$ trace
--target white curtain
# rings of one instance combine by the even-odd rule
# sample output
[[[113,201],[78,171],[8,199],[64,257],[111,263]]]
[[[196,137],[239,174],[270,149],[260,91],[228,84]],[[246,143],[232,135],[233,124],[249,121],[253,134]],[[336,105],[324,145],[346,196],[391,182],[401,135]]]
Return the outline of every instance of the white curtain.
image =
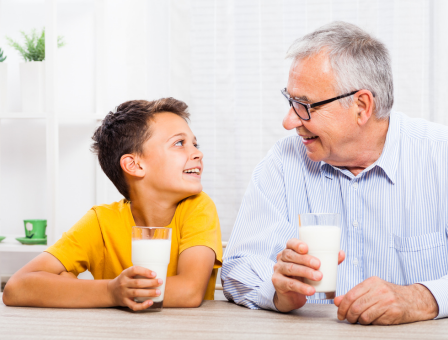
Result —
[[[58,115],[74,115],[105,114],[123,101],[133,99],[153,99],[170,96],[186,101],[191,111],[191,126],[205,155],[204,189],[215,201],[220,217],[224,240],[228,239],[243,196],[254,168],[277,140],[291,133],[284,130],[280,124],[288,108],[279,90],[286,85],[290,61],[284,59],[285,51],[295,39],[331,21],[342,20],[356,24],[380,39],[388,46],[392,57],[395,87],[395,109],[414,117],[420,117],[448,125],[448,1],[444,0],[58,0],[58,34],[63,35],[68,45],[58,51]],[[44,124],[37,121],[8,121],[2,120],[2,164],[21,164],[14,167],[2,166],[2,233],[17,234],[24,232],[21,219],[44,215],[42,193],[45,174]],[[95,161],[88,148],[95,123],[87,121],[82,125],[61,125],[60,159],[61,203],[59,234],[68,229],[94,204],[110,202],[121,198],[109,182],[105,202],[95,199]],[[5,35],[20,39],[20,30],[27,31],[45,26],[45,0],[0,0],[0,45],[8,54],[11,112],[20,111],[20,95],[18,65],[21,57],[6,44]],[[95,103],[95,73],[97,68],[96,9],[104,6],[104,54],[99,60],[105,75],[101,89],[104,93],[104,103]],[[11,207],[10,202],[21,202],[17,207]],[[15,189],[27,186],[26,192]],[[102,106],[105,110],[94,111]]]
[[[285,51],[294,40],[331,21],[342,20],[358,25],[384,42],[389,49],[392,57],[395,89],[395,108],[413,117],[420,117],[443,124],[448,123],[448,23],[448,1],[398,0],[375,0],[367,1],[345,0],[247,0],[243,1],[227,0],[173,0],[165,2],[153,1],[148,2],[148,54],[148,96],[154,98],[169,95],[186,101],[192,113],[191,126],[205,155],[204,189],[216,203],[221,222],[224,241],[228,239],[243,196],[254,168],[277,140],[290,133],[282,129],[281,121],[288,109],[279,91],[286,83],[290,62],[284,59]]]
[[[294,40],[331,21],[340,20],[354,23],[380,39],[388,46],[392,57],[395,88],[395,108],[413,117],[420,117],[444,124],[448,124],[448,40],[446,36],[448,29],[448,1],[440,0],[429,1],[417,0],[377,0],[367,1],[345,0],[189,0],[163,1],[116,2],[130,9],[127,20],[133,20],[132,11],[141,12],[143,2],[147,16],[147,31],[140,36],[147,38],[146,52],[147,99],[170,96],[186,101],[191,111],[191,126],[204,153],[205,172],[203,178],[204,189],[215,201],[221,221],[223,240],[228,239],[243,196],[254,168],[277,140],[291,133],[284,130],[281,124],[288,107],[279,92],[286,84],[290,61],[284,59],[285,51]],[[134,53],[128,42],[127,55]],[[115,95],[109,103],[118,104]],[[128,97],[132,98],[132,92],[127,91]]]

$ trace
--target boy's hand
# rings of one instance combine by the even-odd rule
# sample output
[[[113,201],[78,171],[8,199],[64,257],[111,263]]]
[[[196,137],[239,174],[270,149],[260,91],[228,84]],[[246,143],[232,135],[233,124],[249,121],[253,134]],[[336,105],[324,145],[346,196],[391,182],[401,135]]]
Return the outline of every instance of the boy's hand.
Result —
[[[161,291],[155,288],[163,284],[163,279],[155,279],[157,274],[148,269],[138,266],[134,266],[124,270],[119,276],[114,279],[109,281],[107,287],[113,306],[126,306],[135,311],[143,310],[149,307],[153,304],[153,300],[148,300],[141,303],[134,302],[134,298],[141,297],[155,297],[160,295]],[[141,276],[138,278],[134,278],[137,276]]]

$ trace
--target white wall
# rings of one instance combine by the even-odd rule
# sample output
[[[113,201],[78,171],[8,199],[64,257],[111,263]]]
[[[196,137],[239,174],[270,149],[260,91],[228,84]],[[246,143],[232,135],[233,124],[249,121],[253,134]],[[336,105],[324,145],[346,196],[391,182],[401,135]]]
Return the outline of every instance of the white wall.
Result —
[[[289,61],[284,60],[284,54],[293,40],[330,21],[343,20],[357,24],[384,41],[391,51],[395,82],[395,108],[415,117],[422,117],[444,124],[448,124],[448,42],[446,38],[448,2],[441,0],[374,1],[340,0],[126,0],[106,0],[105,5],[105,56],[101,62],[105,71],[102,89],[105,95],[102,112],[96,112],[95,91],[95,0],[58,0],[58,34],[64,35],[67,45],[58,51],[58,75],[57,110],[61,117],[105,114],[123,101],[131,99],[153,99],[165,96],[173,96],[186,101],[192,114],[192,126],[205,157],[204,190],[212,196],[218,208],[224,240],[228,239],[243,195],[254,167],[278,139],[288,134],[280,125],[287,108],[279,91],[286,83]],[[23,218],[45,218],[45,123],[40,120],[1,120],[0,132],[0,234],[23,234]],[[89,152],[90,138],[97,124],[92,120],[81,123],[62,123],[60,127],[60,206],[58,231],[59,235],[73,224],[95,203],[95,157]],[[19,55],[6,44],[5,35],[19,40],[19,31],[44,27],[44,0],[0,0],[0,46],[8,55],[10,112],[20,112]],[[108,203],[121,197],[110,183],[105,197]],[[17,265],[24,262],[17,257]]]

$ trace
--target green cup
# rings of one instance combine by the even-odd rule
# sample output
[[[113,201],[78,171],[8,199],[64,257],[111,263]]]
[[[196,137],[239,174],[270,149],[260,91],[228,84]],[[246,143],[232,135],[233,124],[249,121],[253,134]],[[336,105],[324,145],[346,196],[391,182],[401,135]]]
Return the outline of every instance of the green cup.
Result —
[[[25,234],[27,238],[40,239],[46,238],[46,232],[45,234],[47,224],[47,220],[33,219],[35,220],[24,220]]]

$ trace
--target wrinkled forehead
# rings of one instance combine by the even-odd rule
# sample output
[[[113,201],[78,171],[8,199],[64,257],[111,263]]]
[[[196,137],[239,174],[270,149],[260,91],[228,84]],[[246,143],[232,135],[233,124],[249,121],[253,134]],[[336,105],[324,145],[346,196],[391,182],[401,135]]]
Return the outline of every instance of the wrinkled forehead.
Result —
[[[292,61],[289,73],[287,89],[291,96],[301,96],[307,94],[303,92],[310,92],[316,95],[320,92],[334,94],[334,74],[328,57],[324,52],[301,59],[295,59]]]

